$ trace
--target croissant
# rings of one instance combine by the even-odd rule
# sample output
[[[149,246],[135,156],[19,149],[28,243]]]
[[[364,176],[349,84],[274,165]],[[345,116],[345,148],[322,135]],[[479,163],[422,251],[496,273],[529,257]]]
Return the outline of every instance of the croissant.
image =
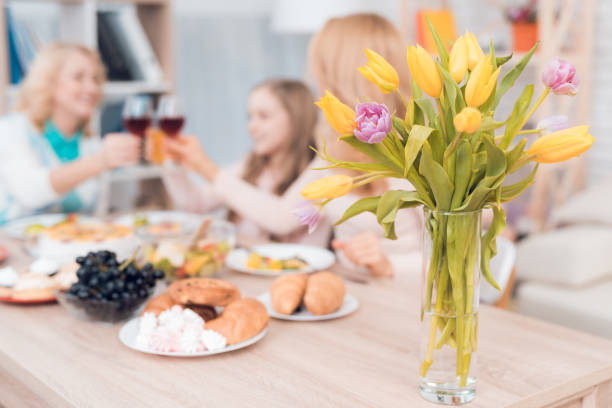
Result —
[[[209,321],[205,322],[205,328],[219,332],[226,338],[228,345],[235,344],[246,340],[260,333],[267,325],[269,321],[269,317],[266,309],[264,305],[256,299],[248,298],[244,298],[234,301],[225,307],[220,317]]]
[[[300,304],[305,292],[307,283],[307,275],[303,274],[290,274],[281,276],[273,282],[270,288],[270,298],[272,307],[276,312],[287,315],[293,313]]]
[[[342,306],[346,290],[342,279],[330,272],[326,271],[322,271],[313,274],[308,278],[307,285],[304,297],[304,304],[310,313],[314,315],[323,315],[335,312]]]

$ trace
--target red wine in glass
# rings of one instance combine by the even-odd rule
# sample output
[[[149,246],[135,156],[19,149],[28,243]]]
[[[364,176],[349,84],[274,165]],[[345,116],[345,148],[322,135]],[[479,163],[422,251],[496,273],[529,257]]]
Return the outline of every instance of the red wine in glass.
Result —
[[[172,138],[177,137],[184,125],[185,120],[185,116],[177,116],[173,117],[160,117],[158,121],[161,129],[167,136]]]
[[[144,138],[146,130],[151,124],[151,117],[125,117],[123,118],[125,128],[127,129],[129,133],[136,135],[142,138]]]

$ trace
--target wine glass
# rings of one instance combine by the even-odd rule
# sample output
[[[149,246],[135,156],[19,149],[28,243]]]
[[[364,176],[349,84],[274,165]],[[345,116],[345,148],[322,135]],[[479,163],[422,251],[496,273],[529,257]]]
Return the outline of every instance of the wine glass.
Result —
[[[125,128],[130,133],[140,137],[143,142],[147,131],[146,130],[151,126],[152,114],[151,101],[150,97],[143,95],[134,95],[129,97],[125,102],[122,115]],[[144,162],[144,143],[141,142],[141,162]]]
[[[160,98],[157,111],[158,124],[161,129],[168,137],[173,138],[178,136],[185,123],[185,116],[182,104],[176,95],[165,95]]]

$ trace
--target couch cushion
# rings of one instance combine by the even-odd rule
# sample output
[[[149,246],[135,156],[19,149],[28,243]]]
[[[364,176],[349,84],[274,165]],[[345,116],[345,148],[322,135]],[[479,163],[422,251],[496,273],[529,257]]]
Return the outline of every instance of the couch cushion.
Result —
[[[576,225],[569,227],[550,231],[532,236],[519,243],[517,255],[517,278],[522,280],[546,282],[572,286],[583,285],[612,276],[612,227],[592,225]]]
[[[518,312],[576,329],[590,332],[602,336],[612,338],[612,279],[580,288],[571,288],[533,282],[523,282],[517,288],[515,303]]]
[[[609,178],[598,184],[573,196],[566,202],[552,211],[550,222],[554,225],[566,225],[584,223],[606,224],[612,227],[612,212],[609,205],[612,200],[612,178]]]

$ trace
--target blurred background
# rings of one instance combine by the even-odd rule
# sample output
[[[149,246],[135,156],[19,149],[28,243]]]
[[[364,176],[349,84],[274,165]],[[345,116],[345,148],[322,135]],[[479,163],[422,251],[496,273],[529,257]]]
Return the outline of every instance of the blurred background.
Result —
[[[427,46],[420,21],[427,14],[439,29],[451,36],[471,30],[485,50],[493,39],[498,57],[515,53],[514,64],[538,40],[542,42],[537,53],[506,101],[512,104],[526,83],[535,83],[537,91],[543,66],[553,57],[563,57],[575,63],[581,81],[579,94],[574,98],[557,98],[561,103],[543,107],[532,125],[549,114],[567,114],[570,124],[589,123],[596,142],[587,155],[539,172],[537,186],[507,208],[512,239],[517,240],[516,252],[510,251],[506,300],[515,295],[510,306],[522,312],[612,337],[612,264],[606,257],[612,249],[612,218],[606,204],[612,196],[612,184],[608,181],[612,171],[612,121],[608,120],[612,110],[612,2],[605,0],[451,0],[445,1],[389,0],[370,1],[360,0],[231,0],[219,2],[192,0],[59,1],[33,1],[1,0],[3,16],[0,22],[0,94],[0,113],[9,112],[23,74],[37,49],[56,40],[77,42],[100,50],[110,78],[104,89],[104,102],[94,125],[98,134],[122,130],[121,110],[124,99],[131,94],[147,94],[155,98],[166,93],[176,93],[185,105],[186,121],[184,132],[198,136],[210,157],[221,166],[234,162],[251,149],[247,129],[246,99],[256,83],[272,77],[303,78],[318,95],[306,65],[309,40],[329,18],[360,12],[377,12],[396,24],[409,44],[419,41]],[[108,174],[105,191],[98,205],[98,214],[129,210],[137,206],[166,206],[158,179],[162,171],[155,166],[142,165]],[[498,117],[507,117],[513,105],[500,105]]]

